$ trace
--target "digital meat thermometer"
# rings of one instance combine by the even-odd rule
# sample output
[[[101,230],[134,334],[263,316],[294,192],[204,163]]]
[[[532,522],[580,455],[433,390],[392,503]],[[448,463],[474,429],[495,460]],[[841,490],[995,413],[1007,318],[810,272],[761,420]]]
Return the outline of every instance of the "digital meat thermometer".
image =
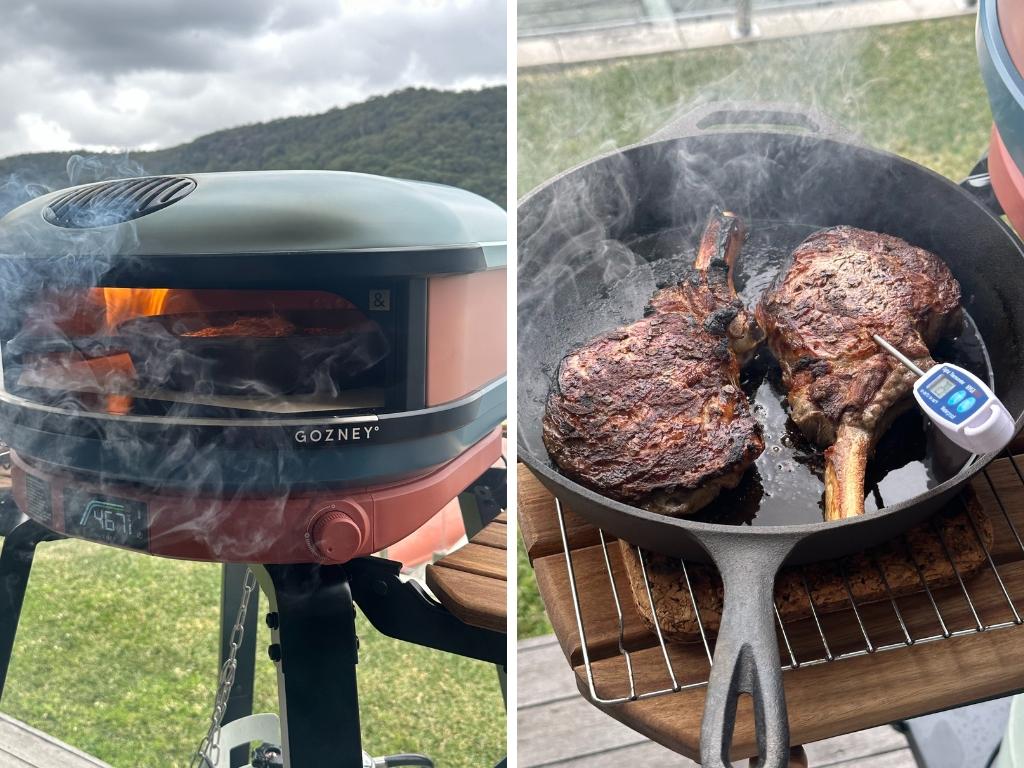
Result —
[[[984,454],[1005,447],[1013,437],[1015,429],[1014,418],[987,385],[965,369],[949,363],[940,363],[925,372],[879,335],[873,335],[874,340],[883,348],[919,377],[913,387],[914,397],[925,413],[952,442],[975,454]]]

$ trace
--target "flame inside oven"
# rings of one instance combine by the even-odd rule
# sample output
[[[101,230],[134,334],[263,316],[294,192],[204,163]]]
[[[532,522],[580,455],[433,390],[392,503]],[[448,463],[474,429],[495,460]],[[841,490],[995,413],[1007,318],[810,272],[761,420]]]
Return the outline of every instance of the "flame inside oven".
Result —
[[[105,310],[105,325],[107,331],[114,331],[121,323],[132,318],[158,315],[162,313],[172,292],[170,289],[112,288],[93,288],[94,296]],[[176,290],[174,293],[190,293]]]
[[[104,287],[44,296],[29,310],[21,331],[5,350],[21,354],[17,385],[86,407],[117,414],[129,413],[143,401],[161,400],[227,407],[246,407],[244,400],[300,400],[300,405],[335,404],[342,393],[355,409],[382,406],[384,361],[391,352],[391,338],[377,322],[343,296],[321,291],[285,291]]]

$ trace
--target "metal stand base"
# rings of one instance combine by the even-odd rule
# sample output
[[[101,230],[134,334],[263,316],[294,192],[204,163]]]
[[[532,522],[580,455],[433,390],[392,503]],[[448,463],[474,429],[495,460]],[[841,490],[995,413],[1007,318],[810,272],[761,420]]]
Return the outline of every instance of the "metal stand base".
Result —
[[[267,651],[277,666],[284,761],[289,768],[321,768],[327,764],[339,768],[360,768],[363,764],[356,671],[358,647],[355,625],[355,603],[378,631],[396,639],[504,666],[506,659],[506,635],[464,624],[433,599],[415,582],[399,579],[400,563],[380,558],[361,558],[344,565],[322,565],[306,564],[254,566],[257,578],[268,599],[272,644]]]
[[[36,548],[39,543],[64,538],[24,516],[6,519],[3,531],[5,537],[0,555],[0,700],[2,698],[22,608]]]
[[[358,657],[354,604],[345,567],[308,564],[256,566],[255,571],[269,602],[268,624],[271,630],[272,644],[267,651],[277,667],[284,762],[290,768],[322,768],[327,765],[342,768],[363,768],[356,673]]]
[[[294,768],[320,768],[325,765],[356,768],[363,766],[356,673],[358,654],[354,605],[358,605],[373,627],[388,637],[498,665],[503,694],[506,662],[506,634],[466,625],[437,602],[417,583],[400,579],[401,563],[367,556],[342,565],[309,564],[254,566],[257,577],[270,605],[268,619],[273,643],[268,650],[278,672],[284,765]],[[468,534],[474,535],[506,506],[505,470],[490,469],[459,497]]]

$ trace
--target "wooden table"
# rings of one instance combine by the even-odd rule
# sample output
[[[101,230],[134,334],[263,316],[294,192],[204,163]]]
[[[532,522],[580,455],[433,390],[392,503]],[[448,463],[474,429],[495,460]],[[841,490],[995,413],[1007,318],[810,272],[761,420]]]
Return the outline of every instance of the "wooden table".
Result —
[[[0,766],[15,768],[111,768],[107,764],[46,734],[4,714],[0,714]]]
[[[790,648],[800,665],[783,673],[792,743],[807,743],[1024,689],[1024,632],[1017,617],[1024,614],[1024,552],[1014,532],[1024,533],[1024,483],[1006,458],[994,462],[974,486],[994,528],[993,565],[965,584],[970,603],[959,585],[932,591],[934,607],[924,593],[897,600],[899,612],[915,644],[907,646],[893,606],[887,601],[820,617],[822,634],[812,619],[785,624],[787,644],[780,642],[780,655],[788,661]],[[709,663],[704,643],[668,644],[666,651],[643,624],[633,604],[617,547],[602,547],[598,531],[567,510],[565,522],[576,577],[590,670],[586,666],[553,499],[522,464],[519,469],[518,515],[521,531],[552,626],[582,694],[603,711],[649,738],[693,759],[699,757],[699,735]],[[740,700],[731,756],[739,760],[756,753],[750,697]],[[675,692],[616,703],[607,700],[630,697],[629,678],[622,648],[629,650],[636,695],[677,688]],[[605,562],[607,551],[623,614],[620,624]],[[896,646],[867,654],[858,615],[874,647]],[[825,663],[822,632],[833,655],[852,654]],[[942,639],[937,607],[952,638]],[[675,687],[668,676],[666,654],[676,677]],[[974,631],[977,623],[992,629]]]
[[[465,545],[426,568],[426,582],[439,601],[453,614],[467,624],[507,634],[507,514],[503,511],[497,518],[481,530]]]

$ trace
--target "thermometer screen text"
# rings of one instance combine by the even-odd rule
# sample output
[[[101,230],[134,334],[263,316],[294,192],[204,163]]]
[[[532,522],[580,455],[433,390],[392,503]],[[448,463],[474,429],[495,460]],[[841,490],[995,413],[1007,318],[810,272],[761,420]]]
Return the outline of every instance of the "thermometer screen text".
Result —
[[[953,390],[956,386],[955,382],[944,376],[940,376],[937,380],[928,387],[928,391],[940,398]]]

